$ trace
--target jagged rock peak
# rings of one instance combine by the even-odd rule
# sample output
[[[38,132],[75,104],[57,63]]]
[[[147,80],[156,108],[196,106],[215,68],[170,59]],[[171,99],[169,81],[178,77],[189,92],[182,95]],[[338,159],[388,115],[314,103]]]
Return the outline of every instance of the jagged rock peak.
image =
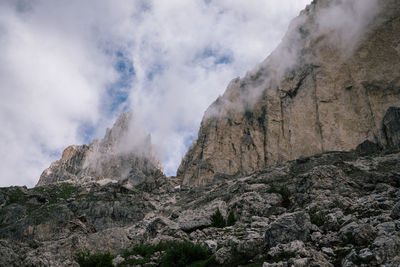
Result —
[[[398,138],[398,135],[388,135],[384,129],[396,129],[396,122],[389,125],[382,120],[390,107],[400,107],[400,6],[397,0],[350,0],[346,1],[334,0],[315,0],[293,20],[282,42],[268,58],[242,79],[236,78],[229,85],[224,94],[213,103],[205,113],[198,136],[183,159],[177,174],[185,184],[194,185],[204,184],[216,178],[247,174],[273,164],[328,151],[347,151],[353,149],[366,140],[385,148],[398,143],[391,138]],[[393,114],[386,118],[397,118]]]
[[[69,181],[82,184],[83,183],[104,180],[122,180],[127,179],[134,184],[142,182],[150,177],[158,177],[163,176],[161,161],[158,158],[157,150],[152,145],[150,135],[146,133],[136,120],[133,112],[129,111],[121,114],[111,129],[107,129],[104,138],[100,140],[95,140],[89,146],[85,145],[73,145],[66,148],[62,154],[61,159],[54,162],[42,173],[37,186],[64,181]]]

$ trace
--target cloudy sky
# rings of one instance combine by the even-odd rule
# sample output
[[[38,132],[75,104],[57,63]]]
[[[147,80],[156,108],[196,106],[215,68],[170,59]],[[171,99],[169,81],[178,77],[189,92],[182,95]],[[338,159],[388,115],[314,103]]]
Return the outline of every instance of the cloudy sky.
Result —
[[[275,48],[283,36],[290,22],[311,0],[145,0],[59,0],[1,0],[0,8],[0,186],[19,185],[34,186],[43,170],[53,161],[59,158],[63,149],[68,145],[90,143],[93,139],[103,137],[106,127],[110,127],[119,113],[130,108],[141,119],[143,128],[151,133],[153,142],[157,145],[167,174],[174,175],[183,155],[196,136],[204,111],[225,89],[230,80],[251,70]]]

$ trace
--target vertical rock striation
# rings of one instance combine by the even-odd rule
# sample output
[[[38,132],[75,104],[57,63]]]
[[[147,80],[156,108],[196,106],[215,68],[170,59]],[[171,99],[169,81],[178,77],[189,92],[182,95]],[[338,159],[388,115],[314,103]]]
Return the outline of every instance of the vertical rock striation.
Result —
[[[382,147],[398,145],[398,136],[387,134],[389,129],[397,128],[398,122],[398,113],[390,113],[385,121],[392,118],[390,123],[382,122],[389,107],[400,107],[400,7],[395,0],[342,1],[320,0],[311,3],[291,24],[287,33],[279,47],[258,67],[242,79],[236,78],[228,86],[224,94],[213,103],[205,113],[197,139],[192,145],[182,161],[178,173],[184,184],[197,185],[206,183],[221,176],[227,177],[246,174],[270,165],[322,152],[335,150],[346,151],[351,150],[364,141],[368,140]]]
[[[400,149],[400,107],[390,107],[385,115],[383,119],[383,130],[387,141],[387,145],[392,148],[395,149]]]

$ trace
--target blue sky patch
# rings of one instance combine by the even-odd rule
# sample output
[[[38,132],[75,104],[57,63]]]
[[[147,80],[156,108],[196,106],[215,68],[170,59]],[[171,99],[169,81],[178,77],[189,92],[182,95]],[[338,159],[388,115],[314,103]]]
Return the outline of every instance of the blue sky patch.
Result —
[[[213,63],[214,65],[225,64],[229,64],[233,62],[233,58],[232,53],[227,52],[218,50],[218,49],[207,47],[202,52],[197,55],[196,54],[195,61],[197,61],[211,58],[213,59]]]
[[[102,101],[101,112],[103,118],[112,118],[119,115],[118,113],[126,111],[127,107],[126,103],[128,100],[131,87],[135,74],[132,60],[128,58],[124,52],[120,50],[114,51],[106,49],[105,54],[113,58],[114,62],[115,62],[113,67],[120,77],[106,87],[106,93],[103,97]],[[82,138],[84,143],[87,144],[91,143],[98,132],[95,132],[104,121],[103,119],[95,124],[86,121],[80,124],[78,130],[78,135]]]
[[[135,76],[135,73],[132,60],[127,57],[124,52],[119,50],[115,54],[116,59],[115,60],[114,69],[119,73],[119,78],[107,88],[106,101],[105,99],[106,107],[106,111],[107,115],[112,114],[116,111],[119,111],[119,107],[128,100],[130,87]]]
[[[156,63],[151,66],[146,75],[146,77],[148,81],[152,81],[156,75],[162,74],[164,70],[164,66]]]

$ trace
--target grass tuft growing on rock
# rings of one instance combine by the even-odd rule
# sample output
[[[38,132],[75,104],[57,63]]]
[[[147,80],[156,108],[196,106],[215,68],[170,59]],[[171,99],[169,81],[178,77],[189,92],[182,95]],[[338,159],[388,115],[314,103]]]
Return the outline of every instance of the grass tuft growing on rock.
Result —
[[[178,267],[191,266],[198,266],[196,267],[205,266],[209,266],[214,263],[214,259],[211,252],[204,247],[203,246],[186,241],[174,243],[167,249],[162,257],[160,266],[165,267],[174,266]]]
[[[266,260],[267,260],[267,256],[260,257],[256,256],[258,255],[257,251],[248,249],[238,249],[236,246],[232,251],[232,256],[230,260],[226,263],[222,265],[227,267],[234,266],[258,267],[261,267]]]
[[[155,245],[149,244],[143,244],[137,245],[123,254],[124,261],[118,266],[143,265],[152,262],[156,262],[158,266],[167,267],[178,266],[176,267],[184,266],[199,267],[212,266],[216,266],[215,258],[209,250],[201,245],[186,241],[181,241],[177,242],[161,242]]]
[[[108,252],[104,253],[96,253],[92,254],[88,251],[83,251],[75,255],[75,259],[79,265],[81,267],[110,267],[114,266],[112,263],[112,261],[115,256]]]
[[[151,258],[155,253],[167,250],[171,244],[163,242],[160,242],[160,243],[156,245],[146,244],[140,244],[135,246],[131,249],[127,251],[123,254],[123,258],[127,259],[119,265],[122,266],[137,264],[135,265],[149,263],[151,260]],[[139,257],[130,257],[132,256],[141,256]]]
[[[217,266],[215,258],[209,250],[201,245],[186,241],[180,242],[161,242],[155,245],[149,244],[140,244],[135,246],[131,249],[122,254],[124,261],[117,266],[141,265],[149,263],[154,260],[159,263],[159,266],[166,267],[170,267],[175,266],[180,267],[187,266],[196,267]],[[112,261],[115,256],[109,253],[96,253],[92,254],[88,251],[83,251],[75,255],[75,259],[81,267],[104,267],[113,266]],[[157,259],[152,258],[157,254],[160,255]]]
[[[28,199],[26,195],[20,188],[16,187],[12,189],[9,194],[8,197],[7,205],[12,204],[21,204],[21,205],[26,203]]]
[[[323,225],[325,225],[324,224],[326,220],[325,214],[324,212],[319,210],[318,207],[314,206],[314,207],[310,209],[308,213],[309,213],[311,222],[319,227]]]

